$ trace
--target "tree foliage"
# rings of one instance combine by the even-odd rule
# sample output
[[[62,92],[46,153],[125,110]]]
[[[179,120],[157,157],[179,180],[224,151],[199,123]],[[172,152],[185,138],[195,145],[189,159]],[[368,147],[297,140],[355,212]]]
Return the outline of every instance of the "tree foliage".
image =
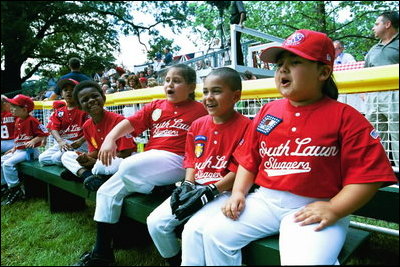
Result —
[[[69,58],[76,55],[84,62],[82,71],[90,75],[103,66],[109,64],[115,60],[113,53],[119,50],[118,33],[136,35],[140,38],[140,34],[147,33],[154,35],[160,34],[154,28],[158,25],[165,25],[175,30],[183,25],[186,12],[186,3],[177,3],[169,1],[144,1],[138,2],[122,1],[1,1],[1,59],[2,63],[1,76],[2,91],[10,92],[20,89],[22,83],[28,79],[35,73],[44,74],[51,77],[57,76],[69,71],[67,64]],[[133,10],[151,13],[155,19],[149,24],[145,24],[140,17],[132,17]],[[25,69],[21,75],[21,68],[24,64]]]
[[[272,35],[282,38],[286,38],[297,29],[307,29],[319,31],[326,33],[331,39],[343,41],[346,47],[346,52],[351,53],[359,61],[364,60],[364,56],[368,51],[377,41],[373,35],[372,28],[377,17],[381,12],[389,10],[399,10],[398,1],[243,1],[247,12],[247,18],[244,24],[247,27]],[[201,35],[204,39],[210,43],[219,36],[219,12],[211,2],[215,1],[206,1],[202,2],[193,3],[196,7],[192,17],[188,21],[194,32]],[[230,27],[229,20],[229,12],[224,12],[224,29],[225,39],[229,40]],[[243,34],[242,41],[252,40],[264,43],[268,41]]]

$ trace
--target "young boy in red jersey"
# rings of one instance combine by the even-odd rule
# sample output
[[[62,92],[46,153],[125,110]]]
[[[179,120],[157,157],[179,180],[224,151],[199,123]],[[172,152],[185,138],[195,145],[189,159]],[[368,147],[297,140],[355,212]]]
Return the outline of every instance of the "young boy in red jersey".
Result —
[[[35,158],[40,154],[37,148],[45,137],[48,136],[48,131],[38,120],[29,114],[34,108],[34,103],[30,97],[20,94],[11,99],[6,99],[11,105],[11,113],[17,117],[15,125],[15,134],[14,147],[5,153],[1,158],[1,174],[8,186],[7,198],[2,203],[2,205],[8,205],[25,198],[25,192],[19,179],[17,170],[15,166],[19,163],[27,160],[31,160]]]
[[[62,163],[67,169],[60,174],[62,178],[68,180],[75,180],[82,181],[88,190],[95,191],[113,174],[117,171],[122,159],[127,157],[137,150],[133,137],[129,135],[121,137],[117,142],[118,149],[117,157],[113,159],[112,163],[108,166],[104,165],[101,161],[97,160],[99,150],[106,136],[118,123],[124,119],[122,115],[105,110],[104,106],[106,98],[98,83],[91,81],[84,81],[75,87],[72,96],[80,109],[88,113],[91,118],[86,121],[83,126],[83,134],[88,143],[88,153],[84,153],[72,151],[68,151],[63,154],[61,158]]]
[[[39,162],[43,165],[58,165],[62,166],[61,157],[64,152],[71,150],[75,150],[83,152],[87,151],[87,146],[85,142],[86,141],[83,135],[83,124],[89,117],[88,113],[78,109],[77,104],[72,97],[72,93],[74,88],[79,82],[72,79],[64,79],[59,81],[57,85],[62,89],[61,93],[67,104],[66,106],[56,106],[48,122],[47,128],[57,143],[39,155]],[[55,103],[56,105],[60,105],[60,103]]]

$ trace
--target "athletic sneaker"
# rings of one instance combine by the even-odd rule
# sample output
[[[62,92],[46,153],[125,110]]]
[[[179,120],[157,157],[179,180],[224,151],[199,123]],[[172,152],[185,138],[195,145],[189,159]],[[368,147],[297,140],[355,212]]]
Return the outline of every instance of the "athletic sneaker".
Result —
[[[60,177],[65,180],[72,181],[82,182],[82,178],[81,178],[77,176],[67,169],[64,170],[60,173]]]
[[[115,258],[113,254],[112,257],[108,258],[102,256],[93,252],[94,251],[87,251],[81,256],[79,261],[73,265],[71,266],[111,266],[115,265]]]
[[[25,195],[25,191],[22,184],[20,184],[14,187],[10,188],[9,188],[7,197],[6,198],[1,204],[2,206],[5,205],[9,205],[21,200],[23,200],[26,198]]]
[[[86,178],[83,183],[85,188],[90,191],[97,191],[100,186],[112,176],[100,175],[91,175]]]

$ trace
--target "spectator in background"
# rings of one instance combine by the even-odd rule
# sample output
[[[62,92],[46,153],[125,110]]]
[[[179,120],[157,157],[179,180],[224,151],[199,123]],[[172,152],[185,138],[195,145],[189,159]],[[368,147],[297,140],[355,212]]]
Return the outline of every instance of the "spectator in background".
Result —
[[[335,51],[335,59],[334,64],[345,64],[349,63],[354,62],[356,61],[352,55],[348,53],[343,52],[345,47],[344,46],[342,42],[338,40],[334,40],[333,44]]]
[[[140,89],[141,87],[138,76],[134,74],[128,77],[128,87],[131,89],[129,90],[134,89]]]
[[[148,83],[148,79],[145,77],[140,77],[139,80],[141,87],[142,88],[147,88],[148,86],[147,81]]]
[[[243,24],[246,19],[246,11],[244,7],[244,5],[242,1],[231,1],[230,12],[231,16],[230,17],[230,24],[237,24],[241,27],[243,28]],[[237,61],[237,65],[244,65],[244,61],[243,54],[240,41],[241,37],[241,32],[236,32],[236,47],[237,49],[236,53]]]
[[[173,56],[171,52],[169,47],[165,47],[164,50],[164,57],[163,61],[166,66],[167,66],[172,62],[173,58]]]
[[[390,156],[395,166],[399,168],[399,90],[394,90],[390,91],[382,91],[366,94],[366,105],[367,103],[366,117],[374,126],[378,131],[386,151],[392,151]],[[378,38],[380,41],[370,49],[365,59],[365,67],[372,67],[399,63],[399,13],[396,11],[384,12],[378,16],[372,29],[376,38]]]
[[[155,78],[153,77],[149,78],[148,77],[148,81],[147,84],[148,82],[148,87],[154,87],[158,86],[158,84]]]
[[[122,78],[119,78],[116,83],[116,92],[120,92],[125,91],[127,90],[126,85],[126,80]]]
[[[245,71],[243,76],[244,80],[256,80],[257,78],[253,73],[249,71]]]
[[[160,71],[163,67],[164,64],[162,60],[162,54],[159,52],[157,52],[155,58],[154,57],[155,63],[154,61],[153,68],[155,72],[156,72]]]
[[[61,76],[59,80],[58,81],[69,78],[75,80],[79,82],[86,80],[92,80],[90,77],[84,74],[80,71],[81,64],[80,59],[76,58],[77,57],[73,57],[69,59],[69,63],[68,64],[71,71],[71,72],[65,75]],[[61,94],[61,88],[58,87],[60,86],[56,86],[54,91],[53,93],[48,100],[54,100],[58,98]]]

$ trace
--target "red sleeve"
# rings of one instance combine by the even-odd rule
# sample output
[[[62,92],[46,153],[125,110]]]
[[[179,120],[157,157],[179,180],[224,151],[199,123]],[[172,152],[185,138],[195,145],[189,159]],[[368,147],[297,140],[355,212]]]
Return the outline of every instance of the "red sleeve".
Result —
[[[258,172],[259,166],[261,163],[261,158],[258,150],[259,148],[258,136],[261,134],[256,131],[257,126],[260,121],[260,117],[262,118],[261,114],[262,109],[250,123],[246,132],[243,138],[237,147],[233,155],[234,159],[236,160],[238,164],[242,166],[247,170],[255,174]]]
[[[186,168],[194,168],[195,159],[195,155],[194,150],[195,152],[194,141],[194,136],[193,131],[194,125],[193,123],[190,127],[186,137],[185,150],[185,154],[183,163],[183,167]]]
[[[57,110],[54,110],[51,115],[49,119],[49,121],[47,125],[45,126],[50,130],[55,130],[59,131],[61,126],[61,117],[60,119],[57,115]]]
[[[133,135],[136,136],[140,135],[145,130],[150,128],[151,126],[150,122],[152,121],[151,119],[151,115],[154,109],[154,102],[151,102],[147,104],[141,109],[131,116],[127,118],[129,122],[130,122],[134,129]]]

